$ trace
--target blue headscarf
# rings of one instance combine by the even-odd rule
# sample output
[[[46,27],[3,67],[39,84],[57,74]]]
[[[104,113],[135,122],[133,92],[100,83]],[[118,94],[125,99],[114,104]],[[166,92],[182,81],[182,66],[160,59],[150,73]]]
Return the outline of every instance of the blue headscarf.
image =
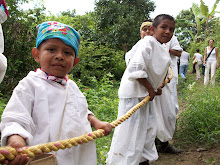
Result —
[[[49,22],[44,22],[36,27],[38,28],[38,32],[36,42],[36,47],[38,48],[39,45],[45,40],[52,38],[57,38],[61,39],[64,43],[70,46],[74,49],[76,57],[78,55],[80,40],[80,36],[78,32],[76,30],[69,26],[59,22],[53,21],[47,21]]]

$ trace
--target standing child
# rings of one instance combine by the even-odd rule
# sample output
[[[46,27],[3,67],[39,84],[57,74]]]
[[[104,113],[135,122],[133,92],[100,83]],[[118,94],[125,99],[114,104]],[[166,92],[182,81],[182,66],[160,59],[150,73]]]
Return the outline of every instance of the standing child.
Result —
[[[110,124],[99,120],[89,111],[85,96],[81,93],[75,82],[69,79],[67,75],[79,61],[78,55],[80,39],[79,34],[71,27],[62,23],[49,21],[43,23],[38,26],[38,33],[36,43],[36,47],[31,50],[35,61],[39,63],[41,67],[34,72],[32,70],[24,79],[20,81],[18,85],[15,89],[2,115],[2,121],[0,126],[1,130],[1,140],[3,146],[8,145],[16,148],[18,152],[25,146],[34,145],[54,141],[76,137],[92,131],[90,124],[96,129],[104,129],[106,136],[110,133],[112,128]],[[93,165],[97,164],[96,156],[95,141],[80,145],[69,149],[57,151],[56,156],[58,165],[85,165],[89,164]],[[15,164],[25,164],[29,158],[25,155],[19,155],[11,162]]]
[[[4,51],[4,40],[2,28],[1,24],[5,22],[7,20],[8,14],[8,13],[5,2],[4,0],[0,0],[0,83],[3,79],[7,68],[7,58],[2,54]]]
[[[151,102],[154,99],[155,93],[162,83],[167,73],[170,62],[170,57],[167,49],[163,43],[167,43],[172,38],[175,27],[175,22],[173,16],[163,14],[156,17],[153,22],[153,26],[154,36],[149,36],[139,41],[138,48],[135,53],[133,58],[130,61],[126,69],[122,78],[119,90],[119,97],[120,99],[118,113],[118,118],[124,114],[149,94]],[[154,141],[156,136],[156,122],[153,103],[149,102],[142,107],[127,120],[117,127],[116,126],[110,150],[108,154],[107,163],[109,165],[129,165],[148,164],[148,161],[152,162],[158,159],[158,155],[156,149]]]

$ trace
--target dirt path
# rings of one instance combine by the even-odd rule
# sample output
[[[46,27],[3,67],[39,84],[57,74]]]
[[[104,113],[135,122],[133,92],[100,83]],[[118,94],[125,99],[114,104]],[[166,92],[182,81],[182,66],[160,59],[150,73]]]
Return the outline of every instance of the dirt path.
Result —
[[[210,148],[208,149],[203,146],[196,147],[194,146],[187,146],[187,148],[181,148],[183,152],[181,154],[177,155],[161,153],[159,153],[159,159],[155,162],[150,164],[153,165],[220,165],[220,144],[217,146],[213,146],[213,148]],[[180,108],[178,116],[186,107],[187,105],[187,103],[182,100],[179,100],[179,101]],[[202,79],[196,82],[198,83],[202,85],[203,85],[203,76]],[[173,141],[172,141],[169,143],[173,143]],[[189,73],[187,74],[192,74],[190,73]]]
[[[215,147],[210,149],[198,148],[190,147],[187,149],[183,149],[183,151],[180,155],[164,154],[160,153],[159,155],[159,159],[155,162],[150,164],[153,165],[220,165],[220,146],[215,146]]]

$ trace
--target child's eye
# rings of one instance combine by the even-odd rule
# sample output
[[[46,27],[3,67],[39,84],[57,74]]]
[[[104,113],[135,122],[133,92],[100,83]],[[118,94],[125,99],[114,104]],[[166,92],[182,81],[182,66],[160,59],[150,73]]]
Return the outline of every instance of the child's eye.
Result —
[[[48,51],[53,52],[56,50],[52,48],[48,48]]]
[[[68,51],[66,51],[65,54],[69,56],[70,55],[72,55],[72,53]]]

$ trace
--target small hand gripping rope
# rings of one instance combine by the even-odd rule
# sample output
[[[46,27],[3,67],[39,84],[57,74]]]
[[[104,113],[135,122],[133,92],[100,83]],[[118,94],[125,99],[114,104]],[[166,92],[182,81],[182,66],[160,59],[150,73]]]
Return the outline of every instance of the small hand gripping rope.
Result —
[[[93,140],[94,139],[103,137],[105,135],[103,134],[104,130],[102,129],[98,129],[98,130],[85,134],[81,136],[72,138],[70,139],[60,140],[55,142],[51,142],[43,144],[41,144],[29,147],[22,147],[23,151],[19,154],[14,148],[10,147],[0,147],[0,161],[4,161],[5,159],[9,160],[13,160],[17,155],[26,154],[30,158],[34,158],[36,154],[37,155],[44,153],[48,153],[52,151],[57,151],[60,149],[70,148],[73,146],[77,146],[78,144],[87,143]],[[112,126],[114,128],[126,120],[141,107],[145,105],[149,100],[150,96],[148,95],[139,103],[129,110],[126,114],[114,121],[110,123]],[[170,77],[165,80],[164,84],[165,84],[169,83],[173,76],[173,73],[171,67],[170,70]]]

